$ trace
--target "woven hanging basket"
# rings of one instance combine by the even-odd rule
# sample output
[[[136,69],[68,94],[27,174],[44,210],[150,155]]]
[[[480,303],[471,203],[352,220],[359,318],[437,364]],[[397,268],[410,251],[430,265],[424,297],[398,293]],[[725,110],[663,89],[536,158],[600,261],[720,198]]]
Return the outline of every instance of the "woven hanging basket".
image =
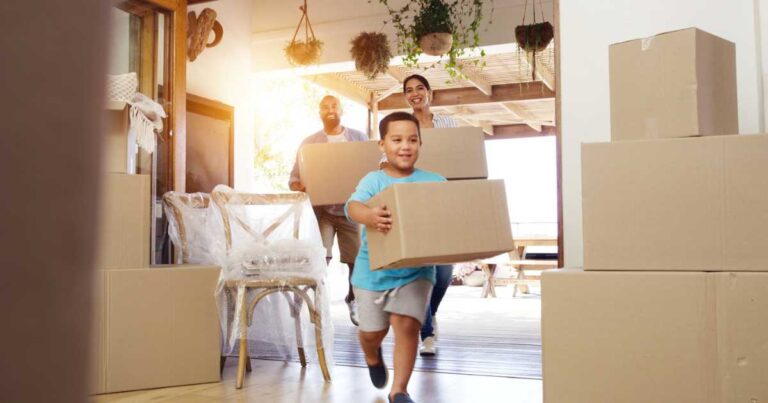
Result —
[[[544,22],[517,26],[515,29],[515,36],[519,47],[527,52],[539,52],[545,49],[553,39],[554,35],[554,29],[551,23],[546,21]]]
[[[419,46],[424,54],[435,56],[440,56],[450,51],[453,44],[453,37],[451,33],[430,33],[422,36],[419,40]]]
[[[308,16],[307,1],[305,0],[303,6],[299,7],[302,15],[292,39],[284,48],[284,52],[289,62],[294,66],[298,65],[303,66],[315,63],[319,60],[322,53],[322,49],[323,45],[322,41],[316,39]],[[298,39],[297,41],[297,36],[303,25],[304,29],[304,40]]]

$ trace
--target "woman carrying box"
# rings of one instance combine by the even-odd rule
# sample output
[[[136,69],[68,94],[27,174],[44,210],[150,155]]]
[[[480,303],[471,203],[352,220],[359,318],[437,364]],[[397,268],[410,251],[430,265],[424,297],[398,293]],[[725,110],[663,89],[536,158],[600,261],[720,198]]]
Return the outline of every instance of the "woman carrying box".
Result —
[[[406,100],[413,110],[412,114],[418,119],[421,128],[446,128],[457,127],[456,121],[449,116],[432,113],[430,107],[433,97],[433,92],[427,79],[420,75],[414,74],[405,78],[403,82],[403,90]],[[437,335],[436,315],[440,304],[452,280],[453,265],[436,265],[436,280],[421,331],[421,344],[419,352],[421,356],[434,356],[437,351],[436,341]]]

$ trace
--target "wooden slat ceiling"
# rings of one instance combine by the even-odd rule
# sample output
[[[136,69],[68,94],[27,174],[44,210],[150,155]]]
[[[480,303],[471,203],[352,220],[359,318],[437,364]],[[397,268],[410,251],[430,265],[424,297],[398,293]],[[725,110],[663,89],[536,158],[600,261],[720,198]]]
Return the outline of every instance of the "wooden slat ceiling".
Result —
[[[480,91],[486,95],[496,86],[504,86],[507,94],[515,92],[509,90],[509,84],[516,84],[521,86],[520,94],[534,81],[541,81],[546,94],[538,94],[530,99],[511,96],[507,99],[494,93],[493,100],[463,105],[440,105],[437,101],[433,105],[433,111],[452,116],[462,125],[469,125],[481,127],[489,134],[493,134],[494,126],[524,125],[536,132],[542,133],[542,126],[553,126],[555,121],[554,82],[554,48],[552,43],[546,50],[536,55],[537,76],[532,77],[530,59],[524,52],[517,51],[487,55],[484,59],[485,65],[482,69],[468,68],[467,80],[452,80],[446,71],[440,66],[427,69],[409,69],[402,66],[392,66],[387,74],[381,74],[371,80],[358,71],[330,73],[306,77],[307,79],[371,107],[372,101],[387,110],[408,110],[399,102],[388,102],[402,99],[402,78],[415,73],[420,74],[428,79],[434,91],[439,92],[449,90],[454,93],[458,90]],[[387,107],[395,104],[399,107]],[[422,68],[430,66],[426,63]]]

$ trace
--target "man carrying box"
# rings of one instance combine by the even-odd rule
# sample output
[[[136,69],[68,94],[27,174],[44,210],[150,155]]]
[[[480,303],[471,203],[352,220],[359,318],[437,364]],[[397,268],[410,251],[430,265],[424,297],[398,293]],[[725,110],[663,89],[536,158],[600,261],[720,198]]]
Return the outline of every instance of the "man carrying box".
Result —
[[[352,323],[356,326],[358,325],[355,297],[351,283],[351,279],[354,268],[354,263],[360,244],[360,239],[357,225],[349,222],[345,217],[343,205],[318,206],[314,209],[317,219],[323,243],[326,250],[326,261],[330,262],[332,255],[333,240],[335,235],[339,237],[340,261],[347,264],[349,268],[349,282],[348,291],[345,301],[348,306]],[[319,114],[324,128],[304,139],[301,145],[319,143],[334,143],[350,141],[368,141],[367,136],[361,132],[341,125],[340,119],[343,111],[339,101],[336,97],[330,95],[323,97],[319,105]],[[294,191],[306,191],[305,187],[301,181],[299,167],[297,158],[292,170],[289,182],[289,188]]]

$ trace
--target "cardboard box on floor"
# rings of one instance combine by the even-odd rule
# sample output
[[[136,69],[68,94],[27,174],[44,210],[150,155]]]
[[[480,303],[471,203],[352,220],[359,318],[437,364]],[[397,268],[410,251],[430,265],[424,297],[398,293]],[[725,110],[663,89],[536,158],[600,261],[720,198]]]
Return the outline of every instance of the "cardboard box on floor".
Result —
[[[440,263],[454,263],[495,256],[514,249],[505,191],[503,180],[467,180],[461,181],[422,183],[402,183],[392,185],[366,203],[371,206],[386,205],[392,214],[392,229],[385,235],[368,227],[367,236],[371,270],[386,268],[409,267]]]
[[[147,267],[150,262],[150,202],[151,180],[149,175],[134,175],[115,173],[107,173],[103,177],[101,198],[100,225],[97,246],[97,267],[104,269],[117,269]]]
[[[735,50],[734,43],[695,28],[689,28],[611,45],[609,49],[611,112],[611,137],[613,141],[709,135],[738,134],[737,90]]]
[[[584,268],[588,270],[656,270],[717,271],[768,271],[768,174],[768,135],[739,135],[608,143],[584,144],[582,148],[582,173]]]
[[[92,370],[94,376],[91,392],[96,394],[220,381],[220,335],[217,306],[214,295],[220,271],[219,267],[199,266],[166,266],[154,268],[97,271],[96,283],[95,336]]]
[[[344,204],[354,191],[360,180],[368,173],[379,169],[379,163],[382,157],[377,141],[357,142],[307,144],[302,147],[298,155],[301,179],[307,190],[313,205]],[[416,167],[441,174],[448,179],[474,179],[487,177],[487,167],[484,143],[484,134],[480,128],[463,127],[444,129],[423,129],[422,134],[423,143]]]
[[[768,365],[768,324],[764,319],[768,306],[768,273],[638,272],[591,272],[579,270],[545,271],[542,277],[542,330],[544,403],[584,403],[607,402],[637,403],[658,402],[693,403],[728,403],[764,401],[768,398],[768,383],[764,380]]]

